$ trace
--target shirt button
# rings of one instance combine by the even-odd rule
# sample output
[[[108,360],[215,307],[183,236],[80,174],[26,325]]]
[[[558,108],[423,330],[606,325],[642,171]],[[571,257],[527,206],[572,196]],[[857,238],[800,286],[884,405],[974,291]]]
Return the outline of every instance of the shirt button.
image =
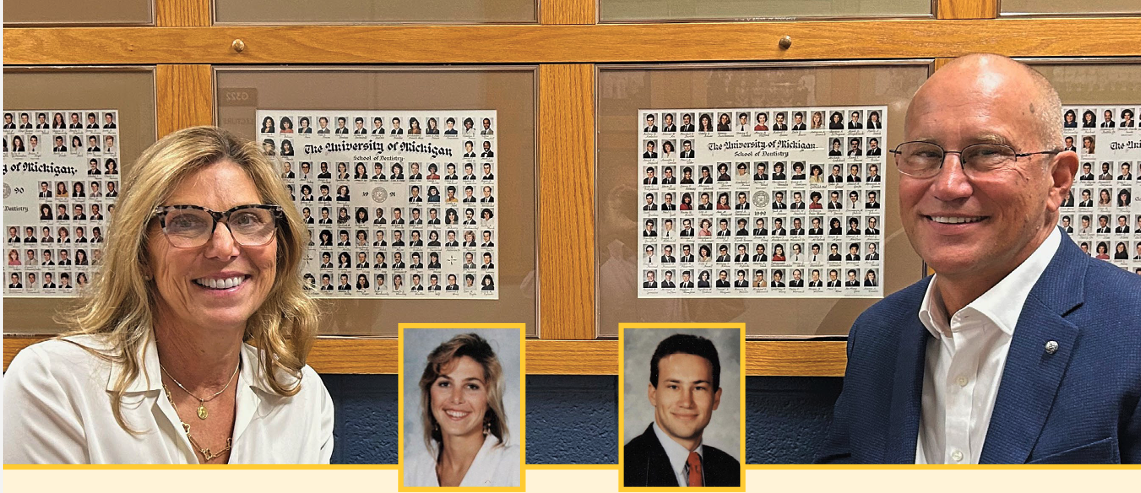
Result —
[[[963,460],[963,454],[960,450],[956,450],[952,452],[951,457],[955,462],[959,462]]]
[[[957,378],[957,383],[960,387],[964,387],[968,384],[968,380],[966,376],[961,376]]]

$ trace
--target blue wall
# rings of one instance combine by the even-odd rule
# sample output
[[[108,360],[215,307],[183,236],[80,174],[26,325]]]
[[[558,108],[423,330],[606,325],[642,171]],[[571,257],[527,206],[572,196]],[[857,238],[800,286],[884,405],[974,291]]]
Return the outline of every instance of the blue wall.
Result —
[[[618,459],[617,376],[527,376],[527,462],[533,464],[616,464]],[[749,377],[747,381],[746,416],[747,463],[806,463],[811,461],[816,449],[824,440],[834,404],[843,384],[841,378]],[[333,398],[336,410],[334,464],[395,464],[397,460],[397,379],[395,375],[326,375],[322,377]]]

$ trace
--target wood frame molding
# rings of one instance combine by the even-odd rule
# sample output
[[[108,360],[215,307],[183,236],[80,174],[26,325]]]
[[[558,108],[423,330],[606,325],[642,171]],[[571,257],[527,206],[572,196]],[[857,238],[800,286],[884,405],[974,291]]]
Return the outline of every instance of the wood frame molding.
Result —
[[[597,10],[598,0],[540,0],[539,5],[539,16],[540,24],[549,25],[567,24],[588,25],[595,24],[597,20]]]
[[[539,239],[540,309],[539,318],[540,336],[544,339],[595,339],[595,280],[594,149],[594,86],[595,70],[592,64],[544,64],[539,67],[539,119],[540,123],[539,200]]]
[[[4,63],[11,65],[68,65],[181,63],[208,64],[507,63],[581,63],[695,61],[806,60],[836,59],[839,52],[846,59],[887,59],[953,57],[976,52],[991,52],[1020,57],[1091,56],[1141,56],[1141,31],[1136,30],[1140,17],[1083,18],[1080,29],[1074,29],[1074,19],[1048,18],[976,20],[901,20],[686,24],[439,26],[259,26],[123,28],[4,28]],[[785,51],[776,42],[786,34],[794,38],[793,46]],[[238,38],[246,44],[240,54],[230,46]],[[319,40],[340,39],[335,46]],[[1105,33],[1094,38],[1088,32]],[[677,45],[677,39],[691,40]]]
[[[212,2],[208,0],[155,0],[155,22],[158,27],[178,27],[209,26],[212,22]]]
[[[846,343],[842,341],[746,341],[746,376],[774,376],[835,377],[843,376],[846,364]],[[619,344],[616,340],[563,341],[528,339],[526,345],[527,373],[533,375],[547,374],[558,375],[616,375],[618,370]],[[398,340],[386,338],[319,337],[307,361],[319,373],[334,374],[395,374],[397,370]],[[3,338],[3,364],[5,371],[15,354],[27,346],[45,339],[41,336],[8,336]]]
[[[997,18],[999,9],[999,0],[936,0],[936,19],[993,19]]]
[[[160,138],[176,130],[192,126],[214,124],[213,77],[212,67],[206,64],[174,65],[161,64],[156,66],[155,77],[157,137]]]

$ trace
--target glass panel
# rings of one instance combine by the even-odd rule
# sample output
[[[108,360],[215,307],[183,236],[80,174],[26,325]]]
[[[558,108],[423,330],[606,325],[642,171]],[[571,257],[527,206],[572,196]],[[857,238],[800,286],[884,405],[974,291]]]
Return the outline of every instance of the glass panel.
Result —
[[[599,67],[598,104],[597,230],[599,263],[599,335],[616,336],[619,322],[746,322],[749,336],[814,336],[845,335],[856,316],[877,300],[872,299],[802,298],[783,299],[701,298],[648,299],[636,297],[642,279],[638,247],[641,227],[637,222],[641,203],[637,181],[642,147],[637,138],[644,125],[638,111],[656,108],[772,108],[886,106],[884,147],[891,148],[902,134],[904,115],[909,98],[927,78],[930,65],[925,61],[874,64],[710,66]],[[896,172],[883,169],[885,196],[880,199],[884,239],[882,285],[885,293],[895,292],[922,277],[923,265],[903,233],[897,210]]]
[[[1079,14],[1083,15],[1096,14],[1139,13],[1141,9],[1136,1],[1118,0],[1000,0],[1000,15],[1024,15],[1047,14]]]
[[[341,299],[324,301],[327,318],[322,334],[397,336],[397,323],[412,322],[451,323],[494,322],[526,322],[529,336],[537,335],[536,224],[537,115],[535,66],[506,68],[496,67],[453,69],[388,69],[224,68],[216,71],[218,125],[246,138],[259,138],[256,115],[258,110],[343,110],[345,114],[374,114],[385,111],[496,111],[498,122],[494,123],[499,154],[497,178],[500,190],[516,192],[498,194],[499,224],[499,300],[379,299]],[[391,131],[390,120],[383,125]]]
[[[766,0],[760,1],[720,0],[599,0],[601,22],[617,22],[663,20],[715,20],[738,21],[779,20],[813,17],[841,18],[931,16],[933,2],[929,0]]]
[[[1082,159],[1082,165],[1072,188],[1074,200],[1064,202],[1061,209],[1061,226],[1069,232],[1073,240],[1094,255],[1131,272],[1141,270],[1141,202],[1137,198],[1141,191],[1141,151],[1134,144],[1141,136],[1136,117],[1141,107],[1141,64],[1136,58],[1125,63],[1109,62],[1100,63],[1096,60],[1048,61],[1028,61],[1054,84],[1066,110],[1072,110],[1076,124],[1069,126],[1063,125],[1063,134]],[[1087,111],[1093,121],[1094,128],[1085,127]],[[1108,126],[1106,116],[1113,125]]]
[[[308,0],[215,0],[215,24],[248,24],[317,23],[348,24],[374,23],[379,24],[406,23],[430,23],[437,24],[460,23],[537,23],[537,5],[535,0],[493,0],[456,2],[440,0],[426,0],[415,2],[362,2],[355,0],[331,0],[316,2]]]
[[[4,24],[8,26],[27,25],[154,25],[153,0],[46,0],[34,2],[6,2],[3,9]]]
[[[120,166],[121,171],[126,171],[143,150],[156,140],[156,112],[153,68],[111,68],[88,70],[69,67],[31,69],[7,67],[4,71],[4,95],[5,111],[58,109],[63,110],[117,110]],[[69,303],[66,298],[47,299],[7,298],[4,302],[4,333],[23,334],[49,334],[58,332],[63,328],[52,321],[56,311]]]

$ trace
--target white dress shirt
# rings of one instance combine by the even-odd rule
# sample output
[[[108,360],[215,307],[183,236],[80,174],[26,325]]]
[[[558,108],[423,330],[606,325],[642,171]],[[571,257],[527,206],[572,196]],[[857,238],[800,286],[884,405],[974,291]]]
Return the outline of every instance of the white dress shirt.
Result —
[[[498,446],[500,442],[494,435],[487,435],[481,447],[461,482],[460,487],[516,487],[520,485],[520,448],[513,444]],[[421,442],[406,445],[415,450],[406,461],[404,487],[439,487],[438,477],[436,471],[436,452],[427,450]]]
[[[665,451],[679,486],[689,486],[689,467],[687,462],[690,452],[689,450],[669,437],[658,425],[655,420],[652,426],[656,436]],[[703,445],[699,445],[694,451],[703,459]],[[703,484],[705,484],[704,479],[704,470],[702,470]]]
[[[131,434],[117,423],[111,410],[111,393],[124,366],[97,357],[78,345],[105,351],[108,345],[94,336],[76,336],[61,340],[49,340],[25,348],[13,359],[4,378],[3,430],[5,463],[85,464],[198,464],[198,460],[176,412],[163,392],[157,347],[153,335],[142,349],[141,374],[127,386],[120,406],[125,423],[138,434]],[[329,463],[333,448],[334,411],[331,399],[318,374],[306,365],[303,369],[299,393],[289,397],[276,394],[262,376],[256,348],[245,344],[240,354],[241,368],[236,381],[235,419],[229,463],[288,464]],[[290,385],[297,380],[287,376],[282,382]],[[203,444],[217,450],[221,444]]]
[[[916,450],[916,464],[954,464],[979,462],[997,396],[1013,333],[1027,297],[1058,249],[1061,241],[1061,234],[1056,227],[1034,253],[995,286],[950,317],[949,325],[945,306],[937,288],[939,277],[935,275],[928,287],[919,312],[920,320],[933,337],[927,341],[920,424]]]

